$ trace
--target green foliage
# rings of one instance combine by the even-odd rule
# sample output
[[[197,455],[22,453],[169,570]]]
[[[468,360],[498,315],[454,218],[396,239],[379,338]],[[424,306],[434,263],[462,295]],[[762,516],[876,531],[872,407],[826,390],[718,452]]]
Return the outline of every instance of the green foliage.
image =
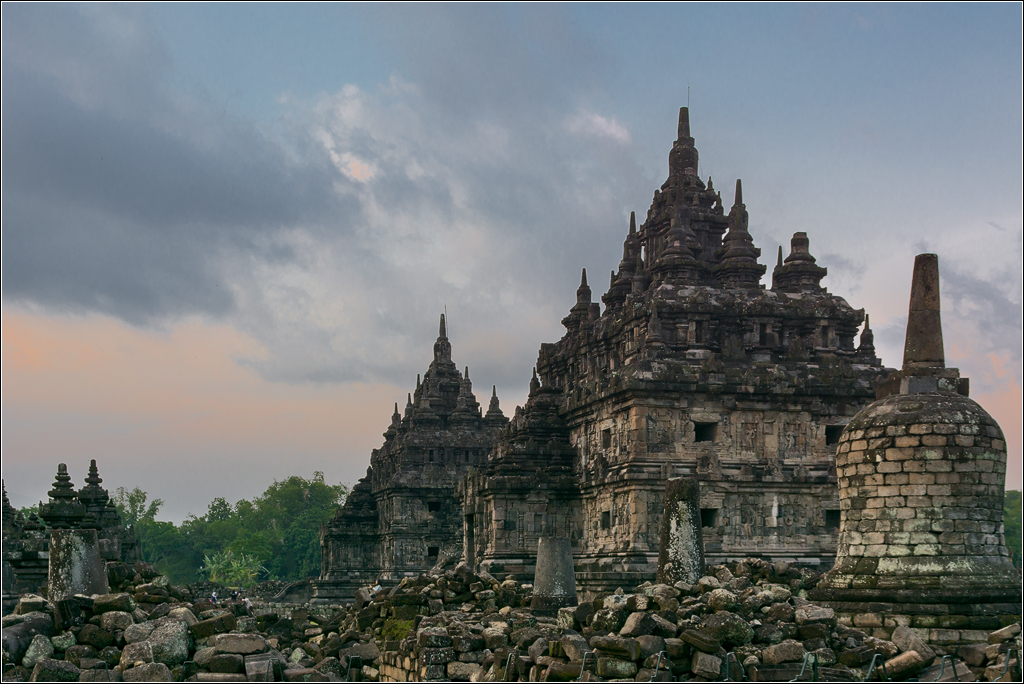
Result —
[[[258,579],[277,579],[291,581],[319,574],[321,558],[319,528],[345,500],[349,490],[346,485],[326,485],[322,472],[317,471],[310,480],[297,476],[275,482],[259,497],[252,500],[240,500],[232,507],[223,497],[214,499],[203,516],[190,515],[180,526],[154,520],[164,501],[157,499],[147,505],[148,496],[136,487],[131,493],[119,488],[114,499],[126,524],[134,521],[144,559],[152,563],[175,583],[190,583],[206,576],[231,585],[246,585]]]
[[[387,640],[394,640],[396,641],[404,639],[414,627],[413,621],[409,620],[401,620],[393,618],[389,618],[385,622],[382,628],[382,639]]]
[[[204,556],[204,566],[201,570],[207,577],[211,581],[231,586],[251,587],[261,574],[266,574],[267,570],[255,555],[237,554],[229,550],[224,552]]]
[[[1006,490],[1004,501],[1004,522],[1005,542],[1012,555],[1014,564],[1019,570],[1022,566],[1022,511],[1024,511],[1024,503],[1021,491]]]
[[[136,486],[130,493],[123,487],[119,487],[112,498],[124,525],[129,526],[136,525],[141,522],[153,522],[159,510],[165,502],[161,499],[155,499],[147,505],[148,494]]]
[[[26,507],[21,507],[19,510],[26,520],[33,514],[38,515],[39,509],[39,503]]]

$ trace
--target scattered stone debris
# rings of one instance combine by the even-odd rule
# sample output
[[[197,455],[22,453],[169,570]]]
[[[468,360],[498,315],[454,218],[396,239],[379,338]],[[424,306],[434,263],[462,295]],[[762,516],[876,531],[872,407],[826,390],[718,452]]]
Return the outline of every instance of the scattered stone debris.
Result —
[[[845,624],[834,612],[802,598],[820,576],[784,563],[753,559],[711,567],[696,583],[642,584],[628,594],[621,589],[577,606],[560,608],[554,617],[530,611],[533,586],[472,571],[466,562],[444,572],[405,579],[389,590],[359,589],[352,604],[344,608],[274,607],[257,600],[251,615],[241,601],[214,604],[170,583],[146,563],[109,565],[110,595],[74,596],[54,604],[37,595],[23,595],[12,614],[3,617],[4,681],[576,681],[715,681],[744,674],[760,681],[789,680],[815,667],[820,681],[865,680],[873,659],[893,680],[930,679],[956,671],[960,681],[1014,681],[1022,629],[1018,622],[986,634],[984,640],[949,650],[926,644],[920,630],[902,626],[883,639],[874,630]]]

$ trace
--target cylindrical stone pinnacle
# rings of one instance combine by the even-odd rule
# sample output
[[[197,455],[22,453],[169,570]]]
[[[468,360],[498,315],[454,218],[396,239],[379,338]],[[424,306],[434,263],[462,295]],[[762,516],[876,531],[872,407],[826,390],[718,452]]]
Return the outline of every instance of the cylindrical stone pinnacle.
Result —
[[[677,139],[680,141],[690,138],[690,126],[688,112],[688,107],[681,107],[680,109],[678,126]]]
[[[941,326],[938,258],[936,254],[921,254],[916,256],[912,285],[906,334],[903,366],[904,370],[916,368],[944,368],[944,352]]]

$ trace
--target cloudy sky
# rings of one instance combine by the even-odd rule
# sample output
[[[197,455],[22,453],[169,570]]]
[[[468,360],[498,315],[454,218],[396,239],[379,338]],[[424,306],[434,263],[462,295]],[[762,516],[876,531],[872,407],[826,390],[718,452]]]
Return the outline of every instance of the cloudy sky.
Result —
[[[769,262],[794,231],[807,231],[830,290],[867,309],[885,365],[900,365],[913,256],[929,250],[940,254],[947,360],[972,379],[972,395],[997,418],[1010,440],[1010,488],[1021,488],[1022,50],[1020,4],[924,5],[188,5],[5,5],[2,10],[2,470],[13,504],[23,507],[44,498],[59,462],[66,462],[78,487],[94,457],[109,488],[138,486],[165,501],[166,520],[203,513],[212,497],[251,498],[276,479],[322,471],[331,482],[353,482],[362,475],[393,410],[429,363],[439,312],[448,311],[454,360],[469,367],[479,397],[495,383],[507,414],[523,400],[539,344],[558,339],[583,266],[599,295],[620,257],[630,209],[643,216],[665,175],[679,107],[689,103],[704,178],[711,174],[729,204],[735,179],[743,178],[752,235]]]

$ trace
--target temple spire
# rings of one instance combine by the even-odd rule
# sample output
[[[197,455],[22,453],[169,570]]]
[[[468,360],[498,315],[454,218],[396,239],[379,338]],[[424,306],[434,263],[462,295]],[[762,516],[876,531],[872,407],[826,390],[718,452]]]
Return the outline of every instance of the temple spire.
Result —
[[[499,401],[496,391],[496,386],[492,384],[492,395],[490,399],[489,406],[485,419],[492,421],[504,421],[504,416],[500,408]]]
[[[447,337],[446,318],[444,314],[440,314],[439,335],[437,340],[434,345],[434,355],[435,363],[447,364],[451,364],[451,345]]]
[[[912,285],[905,344],[903,367],[905,371],[912,368],[945,368],[944,351],[941,326],[938,257],[934,254],[921,254],[916,257]]]
[[[636,222],[635,211],[630,211],[630,221],[629,234],[631,235],[635,234],[637,230],[636,227]]]
[[[728,216],[729,231],[716,255],[721,260],[716,269],[716,275],[723,288],[738,287],[753,289],[759,288],[760,279],[767,268],[756,261],[761,253],[760,249],[755,247],[748,228],[749,216],[743,201],[741,180],[737,178],[734,203]]]
[[[860,343],[857,351],[862,354],[874,356],[875,350],[873,342],[873,333],[870,327],[869,315],[865,314],[864,326],[860,336]]]
[[[680,107],[677,136],[677,139],[681,141],[691,137],[690,132],[690,124],[689,120],[688,107]]]
[[[688,108],[683,106],[680,110],[678,130],[678,136],[669,155],[669,177],[681,177],[685,175],[695,175],[697,171],[699,155],[695,147],[695,140],[691,137]]]

